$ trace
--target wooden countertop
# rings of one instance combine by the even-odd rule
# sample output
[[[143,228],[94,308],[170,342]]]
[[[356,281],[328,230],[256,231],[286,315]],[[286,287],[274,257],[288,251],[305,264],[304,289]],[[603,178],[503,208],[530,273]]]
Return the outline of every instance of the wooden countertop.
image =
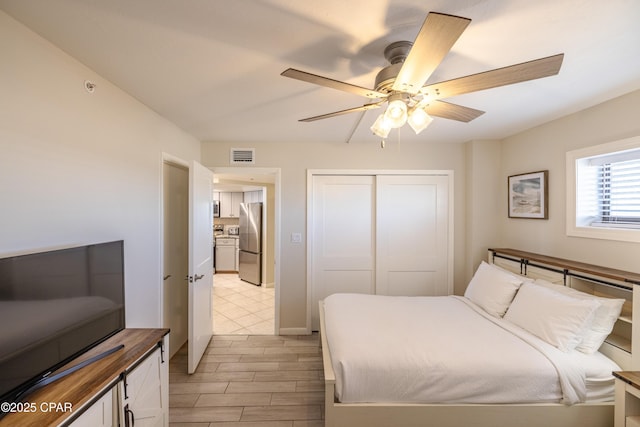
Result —
[[[640,389],[640,371],[613,371],[613,375],[617,378],[639,389]]]
[[[42,388],[25,397],[23,403],[28,403],[35,410],[31,412],[17,412],[9,413],[0,420],[0,426],[22,427],[31,426],[37,427],[53,425],[58,425],[71,416],[98,393],[106,387],[115,383],[122,372],[133,363],[151,349],[169,333],[169,329],[125,329],[62,367],[58,372],[76,365],[81,362],[119,345],[124,343],[124,348]],[[49,403],[62,404],[55,410],[48,410]],[[71,412],[65,409],[71,407]]]
[[[590,264],[528,252],[507,248],[490,249],[489,250],[497,253],[531,261],[545,264],[563,269],[567,269],[571,271],[595,275],[618,281],[630,283],[640,284],[640,274],[636,273],[619,270],[602,266],[598,266]]]

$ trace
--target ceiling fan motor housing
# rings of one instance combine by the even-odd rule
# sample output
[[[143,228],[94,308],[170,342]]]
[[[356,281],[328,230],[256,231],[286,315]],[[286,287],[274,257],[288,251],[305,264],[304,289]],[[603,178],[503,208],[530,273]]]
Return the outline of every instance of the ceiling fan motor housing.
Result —
[[[384,56],[391,65],[384,68],[376,75],[375,84],[375,90],[381,92],[390,92],[393,84],[403,64],[413,45],[413,43],[408,41],[398,41],[387,46],[384,51]]]

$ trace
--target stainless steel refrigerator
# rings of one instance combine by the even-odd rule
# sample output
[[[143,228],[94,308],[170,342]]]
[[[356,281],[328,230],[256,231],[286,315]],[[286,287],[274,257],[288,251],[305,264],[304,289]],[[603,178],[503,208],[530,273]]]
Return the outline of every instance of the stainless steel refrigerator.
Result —
[[[240,279],[256,285],[261,285],[261,273],[262,241],[261,237],[262,229],[262,203],[240,203],[239,228],[239,275]]]

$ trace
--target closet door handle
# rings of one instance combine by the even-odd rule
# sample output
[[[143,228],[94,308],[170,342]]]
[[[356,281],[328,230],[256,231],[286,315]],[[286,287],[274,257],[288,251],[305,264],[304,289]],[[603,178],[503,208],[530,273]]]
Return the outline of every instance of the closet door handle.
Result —
[[[198,275],[196,274],[194,278],[194,282],[197,281],[201,279],[205,276],[204,274],[200,275]]]

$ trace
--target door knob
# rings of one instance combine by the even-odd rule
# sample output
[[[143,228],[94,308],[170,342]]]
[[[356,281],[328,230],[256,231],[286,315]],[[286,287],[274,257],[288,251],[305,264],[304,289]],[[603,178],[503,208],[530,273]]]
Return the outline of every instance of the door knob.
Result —
[[[195,281],[202,279],[205,275],[204,274],[200,275],[198,275],[196,274],[194,278],[194,282]]]
[[[171,277],[170,273],[169,275],[165,275],[163,278],[163,280],[166,280]]]

